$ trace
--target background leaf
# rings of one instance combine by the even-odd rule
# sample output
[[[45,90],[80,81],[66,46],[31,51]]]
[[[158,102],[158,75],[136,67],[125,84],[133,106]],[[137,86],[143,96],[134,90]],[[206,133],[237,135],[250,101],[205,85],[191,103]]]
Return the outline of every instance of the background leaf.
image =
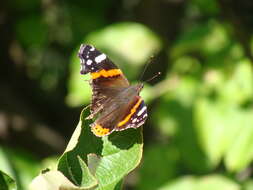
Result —
[[[0,171],[0,189],[3,190],[16,190],[17,188],[16,183],[11,177],[4,173],[5,172]]]

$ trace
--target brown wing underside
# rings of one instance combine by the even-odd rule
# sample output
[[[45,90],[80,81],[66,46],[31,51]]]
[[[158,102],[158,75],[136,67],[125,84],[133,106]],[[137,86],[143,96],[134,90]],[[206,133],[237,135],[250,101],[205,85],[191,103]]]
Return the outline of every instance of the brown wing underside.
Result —
[[[89,118],[91,118],[96,114],[103,110],[103,109],[105,105],[107,101],[108,102],[113,98],[117,96],[117,94],[121,92],[122,90],[123,89],[128,87],[129,85],[129,83],[126,78],[122,75],[116,75],[118,76],[110,77],[102,77],[95,79],[91,81],[92,91],[92,96],[91,111],[92,117]]]

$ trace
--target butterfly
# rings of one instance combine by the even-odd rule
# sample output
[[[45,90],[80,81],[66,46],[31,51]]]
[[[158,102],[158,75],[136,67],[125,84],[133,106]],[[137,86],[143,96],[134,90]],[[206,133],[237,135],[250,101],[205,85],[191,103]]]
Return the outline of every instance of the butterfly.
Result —
[[[120,69],[108,58],[106,54],[102,53],[91,45],[87,45],[81,44],[78,54],[81,64],[81,74],[91,74],[90,84],[92,89],[92,98],[90,108],[91,114],[85,119],[91,119],[95,118],[95,120],[91,125],[91,130],[96,136],[101,137],[111,134],[114,131],[121,131],[130,128],[137,128],[144,124],[147,118],[147,108],[143,100],[139,95],[139,94],[143,87],[143,83],[134,85],[130,85],[129,82]]]

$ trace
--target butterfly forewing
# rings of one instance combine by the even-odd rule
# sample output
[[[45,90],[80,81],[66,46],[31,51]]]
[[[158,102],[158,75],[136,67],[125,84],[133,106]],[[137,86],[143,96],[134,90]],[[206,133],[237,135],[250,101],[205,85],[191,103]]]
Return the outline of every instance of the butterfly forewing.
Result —
[[[92,88],[92,94],[91,113],[95,114],[102,110],[104,103],[116,95],[121,89],[129,86],[129,82],[124,76],[121,71],[107,56],[96,49],[92,46],[88,45],[81,45],[79,52],[79,57],[81,61],[81,74],[91,73],[92,77],[90,84]]]

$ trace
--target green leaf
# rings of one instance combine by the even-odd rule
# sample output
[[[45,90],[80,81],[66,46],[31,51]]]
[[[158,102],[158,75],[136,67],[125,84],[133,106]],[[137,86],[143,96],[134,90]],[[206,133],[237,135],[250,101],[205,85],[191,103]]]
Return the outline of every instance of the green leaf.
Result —
[[[26,189],[31,181],[38,173],[40,168],[39,165],[39,161],[34,158],[30,153],[21,150],[15,149],[11,149],[8,147],[0,147],[0,170],[1,170],[7,173],[13,178],[16,180],[17,186],[20,189]]]
[[[199,178],[198,182],[197,183],[197,190],[232,190],[240,190],[240,186],[233,181],[226,177],[221,175],[209,175],[211,176],[206,176]]]
[[[232,74],[220,87],[221,88],[219,92],[221,97],[224,102],[229,102],[235,104],[242,104],[249,99],[251,99],[253,95],[253,88],[252,81],[253,77],[252,66],[249,60],[245,59],[241,59],[243,60],[238,61],[236,66]]]
[[[13,177],[15,176],[14,173],[13,169],[12,162],[10,162],[10,160],[8,156],[10,154],[7,154],[6,149],[4,147],[0,147],[0,170],[1,170],[7,173],[11,176]]]
[[[16,190],[17,188],[16,183],[11,177],[4,173],[5,172],[0,171],[0,190]]]
[[[169,183],[158,189],[161,190],[208,190],[240,190],[240,186],[231,180],[221,175],[211,175],[209,176],[204,176],[199,178],[192,176],[188,176],[180,178],[177,180]]]
[[[155,117],[155,125],[160,128],[164,135],[167,133],[173,140],[174,145],[179,151],[180,156],[183,162],[182,165],[187,168],[200,173],[209,171],[213,167],[203,151],[201,146],[198,142],[197,135],[192,115],[192,106],[195,100],[196,95],[196,91],[198,88],[198,82],[192,77],[187,76],[181,79],[174,90],[170,92],[160,99],[160,105],[157,111],[154,112],[153,117]],[[156,123],[159,122],[159,125]]]
[[[227,134],[226,127],[227,126],[225,122],[227,121],[227,116],[225,111],[224,113],[224,108],[211,102],[204,98],[202,98],[197,101],[195,105],[195,109],[194,116],[198,135],[200,144],[210,160],[213,165],[217,165],[219,162],[224,152],[225,145],[222,144],[226,142],[224,138],[224,134],[231,136]],[[224,122],[220,121],[224,119]],[[231,132],[233,131],[231,127]]]
[[[81,115],[81,119],[78,126],[73,135],[65,152],[59,160],[58,169],[75,184],[81,187],[87,186],[84,177],[92,176],[91,171],[94,172],[94,176],[98,182],[98,189],[108,190],[111,189],[115,189],[120,186],[123,178],[139,164],[142,154],[142,149],[143,145],[141,128],[137,129],[130,129],[120,132],[115,132],[109,136],[101,138],[94,136],[90,130],[89,124],[92,122],[84,119],[88,116],[88,111],[83,111]],[[91,154],[96,155],[99,159],[93,163],[93,167],[88,165],[88,159]],[[90,167],[90,172],[84,164],[84,163]]]
[[[245,111],[238,113],[237,112],[237,116],[240,120],[236,123],[239,127],[238,126],[239,129],[236,135],[236,140],[234,140],[227,152],[225,156],[225,164],[227,168],[231,171],[240,171],[246,168],[250,163],[253,159],[253,148],[252,150],[253,142],[253,130],[252,126],[253,120],[253,109],[251,110]]]
[[[95,177],[90,173],[89,169],[84,161],[79,157],[78,158],[82,171],[82,174],[84,174],[82,177],[82,179],[81,186],[86,188],[90,188],[95,186],[97,185],[97,181]]]
[[[145,152],[144,153],[144,159],[139,171],[139,178],[138,182],[137,187],[138,190],[153,190],[162,185],[168,181],[168,179],[171,179],[175,177],[177,173],[177,168],[179,160],[179,151],[172,146],[168,145],[165,145],[157,144],[146,148]]]
[[[246,190],[253,190],[253,180],[250,180],[246,181],[243,185],[243,189]]]
[[[199,141],[203,149],[206,153],[214,165],[218,164],[222,157],[225,157],[225,164],[227,168],[231,171],[239,171],[245,168],[252,161],[253,157],[253,153],[252,149],[253,143],[253,131],[252,127],[253,119],[253,109],[244,109],[225,103],[221,101],[214,101],[203,98],[197,101],[195,109],[195,119],[196,123],[197,131],[199,135]]]
[[[208,73],[206,80],[207,84],[203,84],[203,92],[202,97],[198,98],[194,106],[194,116],[198,135],[200,144],[213,165],[216,166],[224,156],[225,158],[225,164],[228,170],[233,172],[242,170],[253,160],[253,153],[251,148],[253,140],[252,132],[253,133],[251,125],[253,124],[252,109],[247,104],[252,98],[253,90],[252,79],[253,77],[250,63],[245,59],[240,59],[235,66],[232,73],[227,76],[223,72],[212,71]]]
[[[65,190],[83,190],[86,188],[80,188],[75,185],[66,178],[61,172],[57,171],[48,171],[47,173],[41,174],[34,179],[31,183],[29,187],[29,190],[54,190],[58,189]]]
[[[190,52],[195,52],[195,51],[202,55],[206,55],[209,59],[211,54],[212,55],[219,52],[228,45],[232,41],[228,37],[227,31],[226,31],[225,27],[218,22],[214,20],[211,19],[206,22],[203,22],[193,26],[184,31],[183,33],[176,42],[170,53],[173,58],[179,57],[184,55]]]
[[[195,183],[196,179],[194,177],[190,176],[185,176],[187,177],[183,177],[168,183],[157,190],[197,190],[195,189],[196,185],[196,181]]]

